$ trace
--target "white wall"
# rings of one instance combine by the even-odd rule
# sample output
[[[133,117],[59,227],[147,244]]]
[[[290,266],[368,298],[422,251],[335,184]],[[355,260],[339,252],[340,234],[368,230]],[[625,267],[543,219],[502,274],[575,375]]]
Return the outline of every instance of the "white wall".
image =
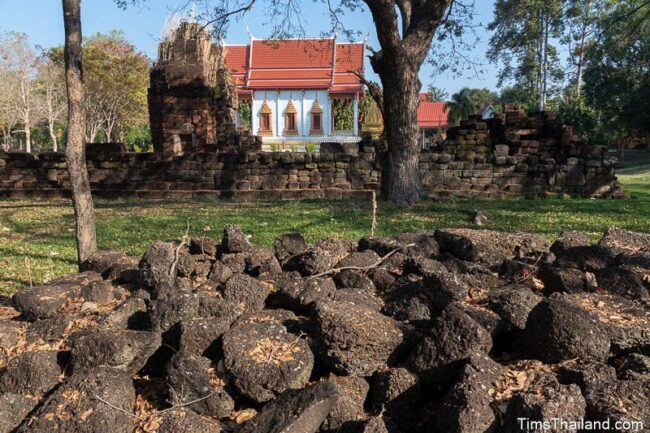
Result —
[[[284,131],[285,112],[290,100],[292,99],[297,112],[298,137],[293,136],[288,138],[293,140],[300,139],[302,140],[310,138],[311,122],[311,111],[314,101],[317,99],[323,111],[322,116],[323,129],[325,137],[329,135],[331,121],[330,116],[330,110],[328,94],[327,90],[284,90],[280,91],[255,91],[253,95],[253,104],[252,108],[253,120],[253,134],[259,133],[260,119],[260,112],[265,98],[273,111],[272,121],[273,125],[274,138],[282,138]]]

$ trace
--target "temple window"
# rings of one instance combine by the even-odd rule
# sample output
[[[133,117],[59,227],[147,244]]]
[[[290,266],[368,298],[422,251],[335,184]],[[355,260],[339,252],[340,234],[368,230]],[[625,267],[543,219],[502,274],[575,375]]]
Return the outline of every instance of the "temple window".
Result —
[[[290,100],[287,106],[285,113],[285,128],[284,135],[298,135],[297,124],[296,117],[297,119],[297,111],[294,105],[292,100]]]
[[[320,105],[317,100],[315,100],[311,110],[311,122],[310,135],[323,135],[322,116],[323,111]]]
[[[262,107],[260,111],[260,121],[259,136],[273,136],[272,119],[272,111],[269,105],[267,100],[264,100]]]

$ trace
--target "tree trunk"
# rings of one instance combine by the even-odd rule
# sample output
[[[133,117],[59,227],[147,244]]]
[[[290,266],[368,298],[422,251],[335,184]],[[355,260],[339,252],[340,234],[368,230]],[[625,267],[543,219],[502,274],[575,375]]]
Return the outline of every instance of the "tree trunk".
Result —
[[[53,120],[49,120],[48,122],[48,126],[52,148],[53,151],[56,152],[58,151],[58,143],[55,131],[54,129],[55,125]]]
[[[25,148],[26,153],[31,153],[32,151],[31,140],[31,124],[29,116],[29,114],[27,114],[24,119]]]
[[[80,9],[80,0],[63,0],[63,7],[65,34],[65,66],[68,101],[68,137],[66,149],[66,158],[72,192],[72,197],[75,213],[77,250],[79,263],[84,261],[97,250],[94,210],[86,162],[84,135],[84,113],[82,105],[83,96],[82,53],[82,35]]]
[[[382,195],[384,199],[392,202],[401,207],[412,205],[421,198],[422,192],[418,168],[420,148],[418,141],[417,111],[418,97],[421,86],[417,71],[409,67],[407,59],[400,59],[395,68],[382,69],[379,73],[383,86],[383,95],[384,133],[389,146],[383,162],[382,173]]]

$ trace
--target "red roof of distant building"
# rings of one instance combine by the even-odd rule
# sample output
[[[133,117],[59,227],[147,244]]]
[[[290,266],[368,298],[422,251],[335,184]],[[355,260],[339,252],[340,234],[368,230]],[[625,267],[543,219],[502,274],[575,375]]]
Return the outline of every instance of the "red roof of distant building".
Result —
[[[448,121],[448,105],[444,102],[432,102],[431,95],[427,93],[421,93],[419,96],[419,103],[417,113],[418,127],[423,128],[434,128],[447,125]]]
[[[355,70],[363,72],[364,56],[364,43],[341,44],[332,39],[253,40],[250,46],[226,46],[224,51],[226,64],[236,82],[238,93],[246,93],[258,89],[326,89],[333,93],[354,93],[363,91],[361,80],[354,74]]]

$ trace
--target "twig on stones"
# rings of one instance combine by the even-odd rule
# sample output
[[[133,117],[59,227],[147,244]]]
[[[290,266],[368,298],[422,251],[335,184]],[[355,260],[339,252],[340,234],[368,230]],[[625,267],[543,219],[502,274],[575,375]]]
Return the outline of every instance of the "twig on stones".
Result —
[[[119,407],[118,407],[107,401],[95,394],[93,397],[94,398],[100,402],[108,406],[113,409],[123,413],[132,418],[138,420],[143,420],[143,418],[133,414]]]
[[[411,243],[395,249],[391,251],[383,257],[378,261],[371,265],[362,267],[356,266],[349,266],[331,269],[327,271],[308,277],[309,278],[316,278],[331,274],[340,272],[346,270],[357,270],[365,272],[374,269],[378,267],[394,254],[406,248],[415,246],[415,244]]]
[[[221,391],[221,389],[217,389],[207,395],[188,402],[181,403],[173,405],[170,407],[162,410],[156,411],[156,414],[160,414],[171,411],[175,409],[186,407],[200,402],[208,399],[212,397]]]
[[[181,239],[181,241],[175,250],[175,257],[173,262],[170,267],[169,272],[169,277],[174,277],[179,258],[179,253],[182,247],[188,244],[189,238],[189,232],[190,224],[189,226],[189,219],[187,222],[187,227],[184,235]]]

